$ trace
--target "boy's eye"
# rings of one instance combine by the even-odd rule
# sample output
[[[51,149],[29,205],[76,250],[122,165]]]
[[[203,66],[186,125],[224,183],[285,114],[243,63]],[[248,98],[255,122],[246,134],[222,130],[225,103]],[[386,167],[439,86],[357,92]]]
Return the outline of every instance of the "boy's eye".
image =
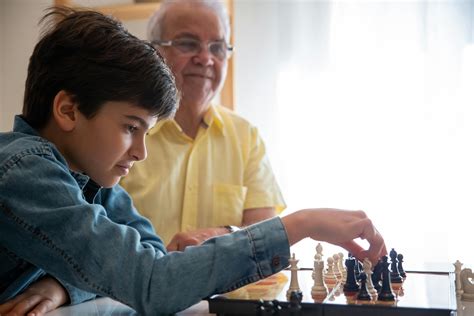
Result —
[[[138,130],[138,127],[134,125],[126,125],[127,131],[131,133],[133,133]]]

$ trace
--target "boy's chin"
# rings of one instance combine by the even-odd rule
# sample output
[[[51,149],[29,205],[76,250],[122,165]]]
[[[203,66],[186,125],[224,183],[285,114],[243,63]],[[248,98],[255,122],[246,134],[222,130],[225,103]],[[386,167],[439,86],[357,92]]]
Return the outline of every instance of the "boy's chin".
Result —
[[[112,179],[105,179],[97,181],[94,180],[97,184],[104,188],[110,188],[118,184],[121,178],[122,177],[116,177]]]

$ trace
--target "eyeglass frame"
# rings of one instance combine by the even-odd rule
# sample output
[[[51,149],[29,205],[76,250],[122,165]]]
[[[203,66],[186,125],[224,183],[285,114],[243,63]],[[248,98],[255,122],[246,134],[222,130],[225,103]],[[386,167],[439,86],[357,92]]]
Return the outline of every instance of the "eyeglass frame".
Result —
[[[234,51],[234,47],[223,40],[212,41],[205,43],[196,39],[190,38],[178,38],[173,40],[157,40],[151,41],[151,45],[156,45],[164,47],[174,47],[183,54],[196,54],[200,53],[202,49],[204,43],[207,47],[207,49],[211,54],[213,56],[220,60],[229,59]],[[195,51],[185,52],[181,51],[174,43],[181,40],[186,40],[195,42],[199,44],[199,51]],[[221,43],[225,45],[225,52],[226,56],[222,59],[218,56],[212,53],[209,46],[216,43]]]

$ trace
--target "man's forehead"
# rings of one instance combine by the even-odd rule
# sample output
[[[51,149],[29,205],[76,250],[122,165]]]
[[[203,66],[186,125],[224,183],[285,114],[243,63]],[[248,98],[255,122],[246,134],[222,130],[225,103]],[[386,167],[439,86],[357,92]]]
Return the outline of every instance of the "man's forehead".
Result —
[[[163,21],[163,30],[166,35],[176,35],[179,33],[186,33],[194,35],[199,32],[204,31],[217,33],[213,36],[224,36],[225,33],[223,23],[216,12],[211,8],[201,3],[192,1],[188,2],[178,2],[170,5],[169,9],[167,11]]]

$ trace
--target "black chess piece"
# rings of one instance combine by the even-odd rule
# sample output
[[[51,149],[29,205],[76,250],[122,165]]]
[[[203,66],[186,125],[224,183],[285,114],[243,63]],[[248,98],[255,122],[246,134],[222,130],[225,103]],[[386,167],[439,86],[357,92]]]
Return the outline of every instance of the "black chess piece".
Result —
[[[383,266],[381,261],[380,259],[374,267],[372,276],[372,282],[375,289],[380,293],[380,292],[382,288],[381,283]]]
[[[397,255],[398,263],[398,268],[400,275],[404,278],[406,278],[407,275],[405,271],[404,272],[403,263],[403,254],[398,253],[400,254]]]
[[[400,274],[397,263],[398,263],[397,257],[397,253],[393,247],[389,254],[391,259],[390,271],[391,269],[390,275],[391,283],[403,283],[403,280]]]
[[[372,300],[371,299],[371,297],[367,289],[366,280],[367,282],[367,275],[363,272],[361,272],[360,275],[361,284],[360,285],[360,290],[357,296],[357,300],[368,301]]]
[[[302,310],[301,303],[301,298],[296,291],[292,291],[290,294],[289,305],[289,314],[293,316],[296,316],[301,315],[301,308]]]
[[[352,257],[350,257],[345,260],[345,265],[347,269],[347,278],[343,288],[344,292],[358,292],[359,290],[360,289],[355,277],[355,271],[356,259]]]
[[[381,301],[395,301],[395,297],[392,291],[390,277],[389,265],[387,256],[383,256],[382,259],[382,287],[380,292],[378,295],[378,300]]]

